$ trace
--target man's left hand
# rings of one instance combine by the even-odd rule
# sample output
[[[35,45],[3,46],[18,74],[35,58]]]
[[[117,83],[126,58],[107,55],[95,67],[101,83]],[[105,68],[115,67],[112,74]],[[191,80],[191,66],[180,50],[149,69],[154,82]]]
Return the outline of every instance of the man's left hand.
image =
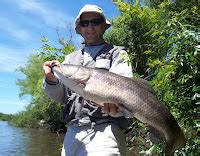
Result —
[[[119,108],[116,104],[112,103],[104,103],[104,106],[102,106],[102,110],[106,113],[112,115],[110,116],[114,116],[119,112]]]

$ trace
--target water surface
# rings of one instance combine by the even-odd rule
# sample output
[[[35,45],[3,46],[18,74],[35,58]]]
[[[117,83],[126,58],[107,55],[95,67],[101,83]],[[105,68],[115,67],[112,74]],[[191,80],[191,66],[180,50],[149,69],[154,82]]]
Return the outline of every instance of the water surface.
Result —
[[[62,147],[63,135],[59,135],[55,133],[50,132],[46,130],[35,129],[23,128],[19,128],[12,125],[5,121],[0,121],[0,156],[58,156],[60,155],[60,151]]]

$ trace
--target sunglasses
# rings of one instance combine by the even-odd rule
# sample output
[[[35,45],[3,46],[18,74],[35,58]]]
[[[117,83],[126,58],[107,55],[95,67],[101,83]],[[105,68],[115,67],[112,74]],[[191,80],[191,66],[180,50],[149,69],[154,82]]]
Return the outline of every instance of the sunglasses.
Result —
[[[100,18],[102,19],[98,19],[86,20],[80,20],[79,26],[80,25],[82,27],[88,27],[89,26],[89,22],[92,26],[97,26],[106,21],[103,20],[105,19]]]

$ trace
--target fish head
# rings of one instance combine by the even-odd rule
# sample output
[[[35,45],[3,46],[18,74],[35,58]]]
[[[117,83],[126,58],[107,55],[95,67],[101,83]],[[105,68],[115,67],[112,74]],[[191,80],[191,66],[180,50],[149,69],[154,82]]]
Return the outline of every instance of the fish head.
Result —
[[[87,81],[90,77],[90,73],[91,73],[89,68],[84,67],[75,65],[65,64],[60,64],[62,65],[52,67],[52,71],[54,74],[66,87],[75,92],[81,96],[84,97],[84,91],[83,89],[86,85]]]
[[[91,74],[91,70],[88,68],[76,65],[64,64],[61,65],[61,70],[64,76],[69,79],[77,82],[78,83],[82,83],[82,84],[86,82],[89,78]]]

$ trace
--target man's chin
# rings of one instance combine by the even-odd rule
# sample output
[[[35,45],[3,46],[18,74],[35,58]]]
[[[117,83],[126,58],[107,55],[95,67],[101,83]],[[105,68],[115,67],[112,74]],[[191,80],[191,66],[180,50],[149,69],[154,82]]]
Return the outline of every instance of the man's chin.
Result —
[[[96,43],[97,42],[93,39],[88,40],[86,41],[87,45],[95,45]]]

